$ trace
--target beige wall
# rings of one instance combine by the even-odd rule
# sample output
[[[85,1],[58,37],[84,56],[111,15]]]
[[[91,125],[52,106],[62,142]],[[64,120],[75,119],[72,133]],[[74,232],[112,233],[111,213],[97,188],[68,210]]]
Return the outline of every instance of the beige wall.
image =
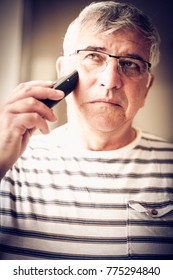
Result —
[[[60,1],[52,0],[24,0],[0,0],[1,34],[1,38],[3,38],[3,44],[0,50],[1,67],[0,94],[0,99],[3,99],[18,82],[27,80],[46,79],[56,79],[55,65],[57,57],[62,54],[62,43],[64,33],[68,25],[83,7],[88,3],[93,1],[83,0],[76,0],[70,1],[64,0],[62,5]],[[172,82],[173,65],[172,60],[173,41],[171,4],[167,1],[157,0],[145,1],[147,0],[132,0],[127,2],[133,3],[146,12],[152,17],[161,34],[162,39],[161,50],[162,54],[160,64],[155,73],[156,75],[155,83],[149,95],[145,108],[140,111],[136,119],[136,125],[159,136],[173,140],[172,118],[173,120],[172,107],[173,103]],[[61,124],[66,121],[65,106],[65,102],[55,107],[58,112]],[[21,18],[24,12],[23,24]],[[22,9],[23,3],[25,3],[24,9]]]
[[[0,0],[0,100],[4,99],[8,94],[16,85],[19,80],[20,76],[20,67],[21,52],[21,48],[22,16],[22,0],[9,1],[11,0]]]

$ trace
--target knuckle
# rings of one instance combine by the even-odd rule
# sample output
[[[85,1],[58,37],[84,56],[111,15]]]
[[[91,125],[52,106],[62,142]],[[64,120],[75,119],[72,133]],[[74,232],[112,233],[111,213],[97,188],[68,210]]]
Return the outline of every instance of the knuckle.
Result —
[[[18,87],[18,90],[22,91],[23,93],[28,94],[32,91],[32,86],[26,83],[20,83]]]
[[[25,115],[25,122],[28,124],[33,124],[33,125],[39,122],[39,115],[37,113],[33,112],[34,113],[29,113]]]
[[[26,100],[28,106],[33,107],[34,108],[37,104],[37,100],[33,97],[28,97]]]
[[[19,90],[24,89],[28,86],[25,85],[27,84],[23,82],[18,85],[18,89],[21,89]]]
[[[41,117],[38,113],[34,112],[32,115],[32,117],[31,117],[33,121],[37,123],[41,121],[42,118]]]

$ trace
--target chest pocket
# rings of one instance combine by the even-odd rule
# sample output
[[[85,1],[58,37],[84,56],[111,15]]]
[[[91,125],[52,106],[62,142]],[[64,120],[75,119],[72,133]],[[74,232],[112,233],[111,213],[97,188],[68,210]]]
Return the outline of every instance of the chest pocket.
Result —
[[[136,257],[138,256],[146,258],[150,258],[169,259],[173,259],[173,202],[171,201],[164,203],[156,203],[154,204],[132,200],[128,202],[128,243],[129,255]]]

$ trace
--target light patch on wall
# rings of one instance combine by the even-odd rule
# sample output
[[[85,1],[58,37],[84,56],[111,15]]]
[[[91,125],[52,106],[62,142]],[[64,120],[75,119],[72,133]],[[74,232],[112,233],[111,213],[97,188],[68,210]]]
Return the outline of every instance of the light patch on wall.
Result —
[[[52,80],[56,79],[56,62],[54,58],[48,57],[41,57],[37,56],[32,60],[31,67],[31,74],[30,79],[33,80]]]

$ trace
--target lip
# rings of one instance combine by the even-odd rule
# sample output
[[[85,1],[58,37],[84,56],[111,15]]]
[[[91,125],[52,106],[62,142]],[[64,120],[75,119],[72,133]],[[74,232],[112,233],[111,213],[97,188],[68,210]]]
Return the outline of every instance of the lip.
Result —
[[[119,102],[115,100],[111,99],[97,99],[90,102],[93,103],[102,103],[107,104],[110,105],[108,104],[116,106],[121,106]]]

